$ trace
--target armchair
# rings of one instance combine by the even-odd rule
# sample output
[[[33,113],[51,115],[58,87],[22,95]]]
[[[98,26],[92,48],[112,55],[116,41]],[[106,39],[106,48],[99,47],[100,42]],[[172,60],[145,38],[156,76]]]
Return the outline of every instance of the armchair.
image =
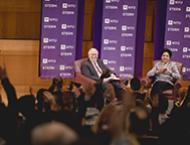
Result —
[[[87,60],[87,58],[83,58],[81,59],[75,60],[74,65],[75,74],[74,78],[76,82],[80,83],[82,86],[86,86],[95,84],[97,82],[85,76],[81,73],[81,67],[83,63]]]

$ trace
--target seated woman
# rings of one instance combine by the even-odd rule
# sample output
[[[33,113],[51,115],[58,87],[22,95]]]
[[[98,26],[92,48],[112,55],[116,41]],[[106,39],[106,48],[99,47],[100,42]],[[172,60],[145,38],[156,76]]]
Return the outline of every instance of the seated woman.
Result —
[[[151,94],[155,94],[160,93],[166,90],[171,89],[173,88],[176,81],[177,80],[181,78],[181,76],[178,70],[176,63],[171,61],[172,52],[168,49],[164,49],[161,54],[161,60],[157,62],[154,66],[147,74],[148,77],[150,78],[154,78],[153,86],[151,92]]]

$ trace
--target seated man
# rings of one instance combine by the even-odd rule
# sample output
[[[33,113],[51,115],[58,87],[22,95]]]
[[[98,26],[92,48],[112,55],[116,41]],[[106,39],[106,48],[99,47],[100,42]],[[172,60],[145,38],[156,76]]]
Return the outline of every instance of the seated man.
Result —
[[[161,61],[157,62],[154,66],[147,74],[148,77],[150,78],[154,78],[153,86],[151,92],[152,93],[159,93],[169,89],[172,89],[174,86],[175,81],[181,78],[181,76],[178,70],[176,63],[171,61],[172,52],[168,49],[164,49],[161,54]]]
[[[118,81],[120,79],[105,65],[104,64],[102,60],[98,59],[98,53],[97,49],[93,48],[91,48],[88,52],[88,58],[86,62],[82,65],[81,70],[82,74],[98,82],[102,80],[104,83],[109,82],[111,82],[115,89],[116,93],[120,91],[121,89],[121,87]]]
[[[83,64],[81,69],[82,73],[83,74],[88,77],[96,81],[99,81],[100,80],[102,75],[104,74],[104,77],[107,79],[104,79],[104,81],[113,80],[115,79],[118,80],[120,79],[116,77],[114,73],[112,73],[110,69],[105,65],[104,64],[102,60],[98,59],[98,53],[97,49],[93,48],[91,48],[88,52],[88,60]]]

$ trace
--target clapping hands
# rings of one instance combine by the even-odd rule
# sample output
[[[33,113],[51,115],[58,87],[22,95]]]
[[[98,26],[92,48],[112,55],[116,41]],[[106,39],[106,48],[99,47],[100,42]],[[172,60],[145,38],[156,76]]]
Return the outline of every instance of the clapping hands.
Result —
[[[161,69],[157,70],[157,74],[159,74],[157,75],[165,73],[167,70],[167,68],[159,68]]]
[[[167,68],[161,68],[158,70],[157,71],[158,76],[160,74],[166,74],[170,75],[171,74],[171,70],[170,72]]]

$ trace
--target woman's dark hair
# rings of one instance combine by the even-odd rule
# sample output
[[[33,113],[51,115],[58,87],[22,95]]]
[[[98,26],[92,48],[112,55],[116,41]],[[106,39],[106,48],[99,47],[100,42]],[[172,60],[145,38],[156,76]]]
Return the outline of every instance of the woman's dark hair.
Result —
[[[167,52],[169,55],[171,59],[172,55],[172,51],[169,49],[165,48],[165,50],[164,48],[161,54],[162,57],[163,53]]]

